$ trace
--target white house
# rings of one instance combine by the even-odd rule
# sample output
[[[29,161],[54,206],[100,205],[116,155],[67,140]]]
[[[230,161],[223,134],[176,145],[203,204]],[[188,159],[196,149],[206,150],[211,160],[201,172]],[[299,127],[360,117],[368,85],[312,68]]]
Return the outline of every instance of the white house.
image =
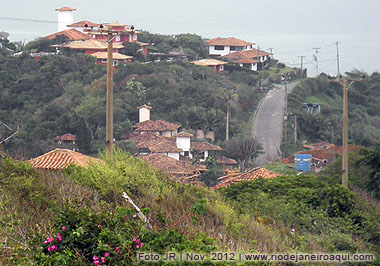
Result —
[[[191,141],[191,137],[193,137],[193,135],[189,133],[185,132],[181,132],[174,135],[174,136],[176,139],[176,144],[177,148],[179,148],[183,150],[183,152],[181,152],[181,155],[185,157],[190,157]]]
[[[251,70],[256,71],[258,70],[258,66],[259,64],[261,68],[263,67],[265,68],[269,59],[269,58],[272,54],[264,51],[253,48],[252,49],[231,53],[221,57],[231,63],[247,68]]]
[[[209,55],[214,56],[222,56],[239,51],[248,50],[252,49],[252,45],[254,45],[254,43],[247,42],[239,39],[230,37],[228,38],[219,38],[219,37],[207,41],[207,45],[209,50]]]

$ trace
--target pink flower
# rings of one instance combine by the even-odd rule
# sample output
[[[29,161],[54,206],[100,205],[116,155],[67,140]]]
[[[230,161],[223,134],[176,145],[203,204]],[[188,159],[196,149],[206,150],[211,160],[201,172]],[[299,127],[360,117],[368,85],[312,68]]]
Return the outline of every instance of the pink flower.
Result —
[[[58,247],[54,245],[50,247],[53,249],[51,250],[58,250]]]
[[[141,247],[138,245],[136,245],[136,248],[139,249]]]
[[[138,240],[137,238],[136,243],[139,244],[140,242],[139,238]]]
[[[105,252],[104,257],[107,257],[111,254],[109,252]]]
[[[44,244],[48,244],[50,242],[46,240],[45,242],[44,240]]]
[[[95,256],[93,258],[94,261],[97,261],[99,258]]]
[[[100,262],[97,260],[92,263],[97,266],[98,266]]]
[[[133,242],[136,242],[136,238],[133,238]]]
[[[105,263],[105,258],[103,257],[101,257],[101,262],[104,263]]]
[[[119,247],[116,247],[115,249],[117,254],[118,252],[119,254]]]
[[[64,225],[62,228],[62,231],[65,231],[66,229],[66,227]]]
[[[141,242],[140,247],[143,247],[144,245],[144,243],[142,243]]]
[[[100,224],[96,227],[101,228],[102,226]]]
[[[54,238],[47,238],[48,243],[52,243],[54,240]]]
[[[57,233],[57,239],[60,243],[62,241],[62,237],[61,237],[60,233]]]
[[[52,250],[52,249],[49,245],[48,250],[50,253]]]

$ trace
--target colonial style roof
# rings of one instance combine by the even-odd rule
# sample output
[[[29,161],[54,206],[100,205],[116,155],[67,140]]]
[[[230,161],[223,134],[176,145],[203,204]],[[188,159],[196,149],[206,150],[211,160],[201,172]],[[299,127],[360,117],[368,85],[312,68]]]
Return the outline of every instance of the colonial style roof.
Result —
[[[153,133],[148,132],[148,133],[139,134],[139,135],[131,137],[129,140],[133,142],[137,145],[138,148],[143,149],[147,149],[151,152],[154,153],[167,152],[171,152],[175,153],[178,152],[182,152],[183,150],[176,147],[176,145],[166,138],[155,134]]]
[[[213,39],[207,40],[207,46],[246,46],[252,45],[255,43],[248,42],[235,38],[231,37],[227,38],[222,38],[218,37]]]
[[[100,40],[96,40],[90,39],[91,40],[79,41],[74,41],[68,44],[63,46],[63,47],[73,49],[87,49],[102,50],[106,50],[107,48],[107,41]],[[120,49],[124,47],[122,44],[118,43],[113,43],[113,49]]]
[[[90,160],[97,161],[101,161],[99,160],[68,149],[56,149],[51,151],[29,161],[33,166],[34,168],[48,170],[61,170],[65,169],[72,164],[83,167],[87,167]]]
[[[150,109],[152,109],[152,107],[148,105],[144,104],[145,105],[139,106],[138,105],[137,109],[145,108]]]
[[[178,133],[177,133],[172,136],[174,137],[193,137],[193,135],[189,133],[183,131]]]
[[[77,9],[73,8],[67,7],[61,7],[63,8],[55,9],[57,11],[74,11]]]
[[[237,163],[237,161],[233,159],[228,158],[223,156],[222,156],[216,161],[220,164],[225,165],[236,165]]]
[[[196,168],[193,166],[189,160],[177,160],[164,155],[155,153],[151,153],[140,157],[146,161],[153,166],[160,169],[165,172],[172,175],[189,175],[194,174],[195,171],[196,173]]]
[[[222,148],[216,145],[211,144],[207,142],[192,142],[191,144],[191,148],[192,150],[201,151],[218,151]]]
[[[180,125],[175,124],[162,120],[153,121],[151,120],[148,120],[141,122],[134,125],[134,126],[136,129],[136,131],[160,131],[158,132],[165,131],[173,131],[178,129],[179,127],[180,129]]]
[[[98,27],[101,25],[99,24],[88,21],[85,20],[81,21],[80,21],[66,26],[69,27],[84,27],[87,23],[88,27]]]
[[[59,36],[66,36],[69,40],[73,41],[74,40],[84,40],[92,38],[87,34],[81,32],[75,29],[68,29],[43,37],[50,40],[52,40]]]
[[[112,56],[114,60],[123,60],[132,59],[133,57],[134,56],[129,56],[122,54],[114,52]],[[99,59],[107,59],[108,57],[108,53],[106,52],[97,52],[90,55],[93,56]]]
[[[267,179],[267,178],[271,179],[282,175],[264,168],[255,168],[245,173],[236,173],[225,176],[219,178],[219,180],[222,180],[222,182],[215,186],[215,188],[228,187],[232,184],[237,182],[254,180],[259,178],[263,178]]]
[[[74,141],[76,140],[76,136],[72,134],[68,133],[67,134],[63,134],[65,135],[55,137],[53,140],[58,141]]]
[[[226,62],[214,59],[203,59],[201,60],[191,62],[196,65],[205,66],[216,66],[220,65],[229,64]]]
[[[269,55],[273,55],[270,53],[268,53],[264,51],[255,49],[251,49],[249,50],[245,50],[231,53],[222,57],[231,62],[236,63],[255,63],[259,62],[258,59],[258,57],[268,56]]]

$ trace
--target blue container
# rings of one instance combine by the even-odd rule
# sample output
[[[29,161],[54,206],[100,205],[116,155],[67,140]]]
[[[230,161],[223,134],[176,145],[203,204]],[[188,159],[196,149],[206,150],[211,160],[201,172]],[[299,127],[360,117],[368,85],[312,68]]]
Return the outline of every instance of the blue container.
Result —
[[[305,171],[303,172],[310,171],[311,171],[311,169],[312,155],[310,154],[295,154],[295,166],[296,170],[301,171]]]

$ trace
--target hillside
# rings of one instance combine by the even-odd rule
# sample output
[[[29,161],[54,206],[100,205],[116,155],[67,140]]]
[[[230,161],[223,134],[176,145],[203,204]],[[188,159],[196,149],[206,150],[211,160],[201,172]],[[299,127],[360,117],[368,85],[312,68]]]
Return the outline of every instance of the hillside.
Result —
[[[231,251],[270,253],[299,252],[367,252],[379,255],[379,205],[343,188],[332,178],[323,178],[291,176],[270,180],[259,179],[248,183],[241,183],[220,191],[214,192],[202,187],[176,183],[143,162],[117,150],[113,159],[101,156],[105,163],[92,164],[87,168],[72,167],[62,173],[54,172],[37,172],[24,162],[16,162],[5,156],[0,161],[0,197],[1,208],[0,221],[1,261],[7,265],[93,265],[93,257],[104,258],[106,265],[137,265],[135,252],[191,251],[201,253],[226,250]],[[146,215],[154,230],[150,231],[135,217],[136,211],[120,196],[124,190]],[[209,261],[201,265],[211,265]]]
[[[327,75],[321,75],[317,78],[309,78],[299,83],[299,84],[288,97],[289,101],[289,112],[293,115],[297,115],[298,127],[299,144],[303,141],[310,143],[324,141],[341,146],[342,138],[342,85],[338,83],[329,81]],[[380,138],[380,116],[378,110],[380,110],[380,73],[374,73],[362,80],[362,73],[355,72],[347,73],[349,78],[358,80],[350,86],[348,95],[349,121],[349,143],[357,145],[368,146],[373,146]],[[308,103],[319,104],[321,107],[321,113],[308,113],[303,107],[303,103]],[[293,135],[293,128],[288,127],[288,135]]]

